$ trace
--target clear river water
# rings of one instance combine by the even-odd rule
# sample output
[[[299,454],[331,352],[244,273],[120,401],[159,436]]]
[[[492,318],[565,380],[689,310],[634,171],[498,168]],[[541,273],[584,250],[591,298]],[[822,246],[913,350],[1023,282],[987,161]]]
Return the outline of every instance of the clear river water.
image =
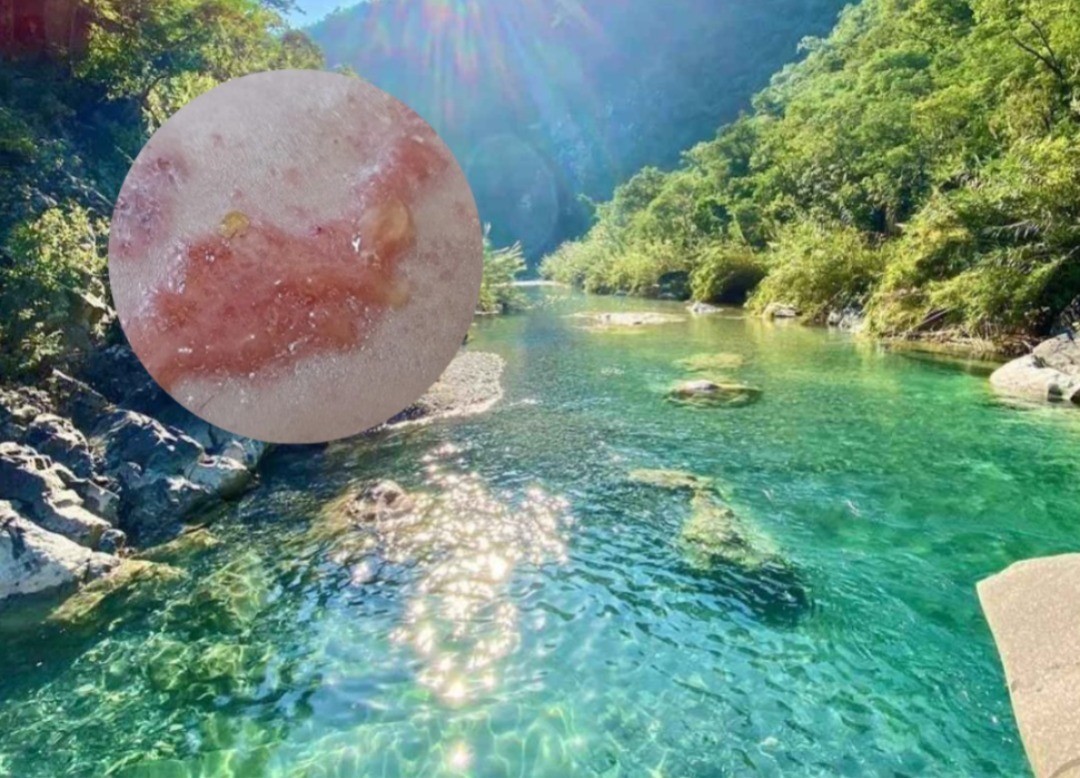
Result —
[[[505,398],[489,413],[313,448],[280,449],[269,458],[257,489],[216,513],[203,543],[169,560],[180,572],[120,601],[107,600],[88,623],[7,632],[0,654],[0,773],[15,776],[726,776],[731,775],[1014,776],[1028,774],[996,652],[976,601],[975,582],[1021,558],[1075,550],[1078,539],[1080,413],[1060,408],[1026,408],[999,401],[978,368],[912,357],[824,330],[762,322],[733,311],[633,331],[591,331],[566,315],[586,310],[684,311],[674,303],[589,297],[543,288],[529,313],[478,321],[469,346],[505,357]],[[632,480],[631,470],[673,468],[713,478],[736,514],[784,560],[783,569],[694,561],[680,535],[694,503],[687,493]],[[687,374],[678,359],[718,351],[746,358],[729,376],[762,389],[760,402],[737,407],[697,408],[668,402],[665,390]],[[418,520],[390,531],[343,529],[334,503],[350,489],[379,477],[395,479],[418,499]]]

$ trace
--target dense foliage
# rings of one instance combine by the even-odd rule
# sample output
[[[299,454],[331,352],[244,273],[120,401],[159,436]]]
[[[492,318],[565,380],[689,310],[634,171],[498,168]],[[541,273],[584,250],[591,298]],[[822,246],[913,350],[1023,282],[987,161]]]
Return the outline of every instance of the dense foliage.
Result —
[[[499,245],[521,240],[528,257],[537,257],[588,227],[587,209],[578,197],[607,198],[615,184],[645,164],[675,166],[680,150],[713,134],[717,125],[735,118],[770,75],[793,55],[802,36],[827,32],[846,0],[520,0],[488,2],[469,0],[373,0],[336,13],[309,30],[332,65],[343,64],[411,105],[438,130],[466,169],[484,219],[495,224],[493,237]]]
[[[484,243],[483,273],[477,311],[484,314],[501,314],[523,309],[526,304],[524,295],[514,282],[526,268],[526,264],[521,244],[516,243],[508,247],[495,248],[490,239],[490,227],[485,227]]]
[[[754,110],[685,154],[683,166],[668,175],[647,167],[618,189],[613,199],[597,208],[595,225],[584,239],[565,244],[544,261],[545,275],[599,291],[656,292],[665,273],[689,273],[694,297],[705,300],[738,297],[763,277],[748,301],[756,309],[774,301],[792,304],[813,320],[843,308],[862,307],[873,332],[905,336],[932,330],[1008,343],[1070,323],[1080,291],[1080,9],[1073,0],[868,0],[846,10],[829,37],[804,41],[805,59],[782,70],[754,100]]]
[[[306,37],[284,27],[277,12],[289,8],[287,0],[88,0],[89,35],[85,51],[0,62],[0,374],[11,375],[75,359],[102,334],[106,299],[105,242],[112,205],[131,161],[154,128],[181,105],[224,79],[269,68],[322,66],[321,54]]]

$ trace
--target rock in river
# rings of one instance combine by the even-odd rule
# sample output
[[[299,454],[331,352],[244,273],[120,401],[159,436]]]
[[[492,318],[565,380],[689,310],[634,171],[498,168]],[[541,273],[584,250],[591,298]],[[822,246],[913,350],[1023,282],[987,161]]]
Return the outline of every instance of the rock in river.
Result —
[[[678,382],[669,392],[669,399],[676,403],[706,407],[747,405],[754,402],[760,398],[761,390],[744,384],[716,382],[708,379],[697,379]]]
[[[693,496],[691,507],[691,515],[682,528],[681,539],[691,560],[700,565],[708,566],[721,562],[734,565],[748,571],[757,570],[767,565],[786,565],[772,540],[740,518],[729,506],[722,502],[715,495],[700,491]]]
[[[1039,344],[1031,353],[1011,361],[996,370],[990,377],[991,385],[1000,393],[1038,401],[1066,401],[1080,405],[1080,344],[1070,334],[1063,334]]]
[[[607,312],[605,313],[583,313],[573,314],[569,317],[586,321],[586,328],[591,329],[602,330],[628,328],[635,329],[645,326],[675,323],[686,321],[685,316],[652,312]]]
[[[712,479],[681,470],[661,469],[638,469],[630,472],[628,477],[631,481],[658,488],[676,491],[683,490],[698,491],[712,488]]]
[[[763,318],[770,320],[796,318],[798,315],[798,311],[795,307],[785,304],[777,302],[772,302],[767,304],[762,313]]]

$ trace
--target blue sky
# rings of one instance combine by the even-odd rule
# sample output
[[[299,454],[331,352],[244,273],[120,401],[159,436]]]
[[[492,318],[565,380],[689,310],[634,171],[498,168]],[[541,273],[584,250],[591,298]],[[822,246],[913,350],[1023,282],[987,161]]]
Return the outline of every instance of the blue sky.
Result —
[[[304,13],[294,13],[289,16],[290,23],[299,27],[307,26],[316,22],[338,7],[347,7],[357,4],[359,0],[299,0],[298,5]]]

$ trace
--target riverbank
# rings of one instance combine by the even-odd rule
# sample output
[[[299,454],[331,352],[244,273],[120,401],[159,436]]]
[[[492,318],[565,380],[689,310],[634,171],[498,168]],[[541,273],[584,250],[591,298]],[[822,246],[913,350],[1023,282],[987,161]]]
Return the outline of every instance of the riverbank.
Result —
[[[0,610],[31,600],[58,602],[92,581],[114,574],[125,558],[176,538],[193,522],[204,523],[218,504],[240,498],[255,482],[260,464],[272,446],[213,427],[178,405],[153,382],[126,346],[112,346],[91,356],[81,380],[55,370],[43,387],[12,386],[0,389],[0,569]],[[424,397],[383,426],[391,427],[483,413],[500,400],[503,360],[496,355],[463,351]]]

